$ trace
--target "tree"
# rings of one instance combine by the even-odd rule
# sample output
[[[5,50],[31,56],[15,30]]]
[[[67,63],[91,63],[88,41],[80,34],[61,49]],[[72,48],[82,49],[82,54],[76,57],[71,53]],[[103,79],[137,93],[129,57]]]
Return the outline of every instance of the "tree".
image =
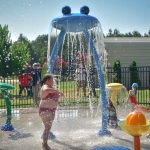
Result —
[[[114,37],[120,37],[120,31],[116,29],[114,29]]]
[[[144,33],[144,37],[149,37],[148,34]]]
[[[150,37],[150,29],[148,32],[148,36]]]
[[[1,61],[0,66],[1,70],[2,68],[6,68],[7,62],[9,59],[9,57],[7,57],[11,54],[9,53],[10,51],[10,47],[12,43],[12,41],[10,39],[11,35],[8,29],[8,25],[4,25],[4,26],[3,28],[0,24],[0,63]]]
[[[133,31],[132,33],[133,37],[141,37],[141,34],[137,31]]]
[[[20,70],[24,68],[26,68],[26,65],[27,63],[30,59],[30,52],[28,47],[29,43],[28,39],[24,36],[21,33],[17,41],[13,43],[11,49],[10,48],[11,54],[11,60],[13,63],[11,64],[11,68],[18,68],[16,69]]]
[[[31,57],[34,63],[35,62],[40,62],[40,63],[42,62],[42,58],[47,54],[48,37],[48,35],[42,34],[44,35],[39,35],[35,40],[31,42]]]
[[[127,32],[129,33],[125,33],[124,35],[121,36],[126,37],[133,37],[132,33],[131,32]]]
[[[12,43],[12,40],[10,39],[11,35],[8,29],[8,25],[4,25],[4,26],[3,28],[0,24],[0,71],[1,69],[0,75],[3,76],[4,76],[5,68],[6,70],[9,66],[10,56],[11,55],[10,51],[10,47]]]
[[[129,67],[130,71],[130,84],[132,85],[134,83],[138,83],[139,87],[141,84],[141,82],[139,78],[138,69],[136,65],[136,63],[134,60]]]
[[[16,71],[20,70],[25,67],[26,62],[29,60],[30,55],[28,47],[28,42],[27,38],[25,38],[21,33],[17,41],[13,43],[12,42],[10,39],[10,34],[8,28],[8,27],[6,24],[3,28],[0,24],[0,62],[1,76],[5,77],[6,76],[13,76],[15,73],[15,69]]]
[[[119,60],[116,60],[113,65],[113,82],[117,83],[121,83],[121,65]]]
[[[108,36],[111,37],[113,36],[112,31],[112,29],[109,29],[109,31]]]

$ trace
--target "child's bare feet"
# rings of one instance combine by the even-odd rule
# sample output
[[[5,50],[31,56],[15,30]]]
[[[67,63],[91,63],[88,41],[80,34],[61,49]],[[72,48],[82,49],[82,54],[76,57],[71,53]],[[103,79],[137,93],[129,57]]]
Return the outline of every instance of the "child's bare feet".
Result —
[[[47,146],[47,150],[52,150],[48,145]]]
[[[46,145],[42,143],[42,150],[47,150],[47,145]]]
[[[43,144],[42,142],[42,150],[53,150],[47,145],[49,144]]]

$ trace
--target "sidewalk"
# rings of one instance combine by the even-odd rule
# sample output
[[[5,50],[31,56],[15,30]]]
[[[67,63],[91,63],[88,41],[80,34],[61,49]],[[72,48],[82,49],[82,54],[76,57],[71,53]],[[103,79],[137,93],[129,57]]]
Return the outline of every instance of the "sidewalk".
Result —
[[[97,147],[108,146],[123,146],[128,148],[133,149],[133,137],[127,134],[118,128],[119,129],[113,129],[108,127],[108,130],[112,132],[112,136],[105,136],[99,137],[97,134],[101,127],[101,112],[100,108],[97,112],[97,108],[92,109],[66,110],[59,110],[57,111],[55,120],[52,127],[52,131],[56,137],[55,139],[49,141],[49,145],[55,150],[90,150]],[[15,129],[14,131],[0,131],[0,150],[42,150],[41,146],[42,140],[40,137],[43,131],[43,126],[40,117],[38,116],[37,109],[29,109],[31,110],[24,113],[18,114],[14,114],[12,117],[12,124]],[[147,139],[145,135],[140,138],[141,142],[141,150],[150,150],[150,139]],[[121,108],[117,108],[118,114],[118,118],[125,119],[130,110],[129,109],[125,110],[125,106]],[[0,113],[0,126],[6,123],[6,117],[4,113]],[[150,121],[150,115],[145,113],[146,118]],[[33,112],[30,111],[33,110]]]

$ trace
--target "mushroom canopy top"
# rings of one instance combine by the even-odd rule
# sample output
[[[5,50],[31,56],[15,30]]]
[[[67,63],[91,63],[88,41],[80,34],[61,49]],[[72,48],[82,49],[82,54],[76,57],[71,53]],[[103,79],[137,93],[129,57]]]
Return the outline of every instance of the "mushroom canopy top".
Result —
[[[99,23],[98,19],[92,16],[88,15],[89,11],[89,8],[86,6],[81,7],[80,12],[82,13],[71,13],[71,10],[69,6],[66,6],[62,8],[63,15],[58,17],[54,18],[51,23],[52,27],[54,27],[54,28],[68,32],[81,32],[85,30],[91,29],[98,25]]]

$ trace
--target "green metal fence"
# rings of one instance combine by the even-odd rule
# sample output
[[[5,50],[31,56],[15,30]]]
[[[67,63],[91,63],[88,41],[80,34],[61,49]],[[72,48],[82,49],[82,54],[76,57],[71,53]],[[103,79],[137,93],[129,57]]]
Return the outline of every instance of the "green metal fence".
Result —
[[[86,96],[83,95],[83,92],[81,88],[79,92],[80,94],[81,95],[77,96],[76,89],[77,88],[76,81],[74,78],[70,78],[70,76],[66,76],[54,75],[55,81],[55,88],[59,89],[60,90],[64,93],[65,97],[59,99],[59,105],[61,106],[74,107],[78,105],[82,106],[86,106],[90,103],[96,104],[99,102],[99,98],[100,94],[99,88],[96,88],[97,97],[90,96],[89,95],[89,90],[87,85],[86,92]],[[11,102],[11,107],[14,108],[21,108],[32,107],[36,106],[33,101],[33,97],[31,97],[27,96],[27,92],[25,89],[20,97],[19,95],[19,83],[18,78],[19,72],[18,74],[16,70],[15,73],[12,69],[13,74],[10,74],[11,71],[9,70],[5,70],[5,76],[3,75],[1,75],[0,79],[0,83],[8,83],[14,86],[15,88],[14,90],[8,91],[8,94],[10,98]],[[5,109],[5,102],[3,97],[1,93],[0,95],[0,109]],[[28,73],[30,73],[30,70],[28,70]],[[88,85],[87,82],[86,84]],[[9,75],[8,73],[9,71]]]
[[[60,99],[59,101],[59,105],[62,106],[66,107],[84,106],[89,106],[89,104],[98,105],[99,101],[100,92],[99,87],[96,86],[96,89],[97,97],[89,96],[89,91],[88,84],[87,82],[86,93],[86,98],[82,93],[82,88],[80,92],[82,94],[81,95],[77,97],[76,89],[77,87],[75,78],[68,75],[66,76],[55,76],[56,81],[55,86],[55,87],[59,89],[64,93],[65,97]],[[0,83],[7,83],[12,85],[16,88],[13,90],[8,91],[9,96],[11,101],[11,107],[14,108],[19,108],[34,107],[35,105],[33,101],[33,97],[29,97],[27,96],[27,92],[28,91],[24,90],[21,96],[19,96],[19,89],[18,72],[20,72],[16,69],[10,69],[6,70],[6,69],[0,71]],[[150,66],[145,66],[143,67],[137,67],[138,74],[139,76],[140,84],[137,95],[137,99],[140,104],[143,104],[148,105],[146,99],[150,97]],[[130,78],[131,72],[129,67],[121,67],[121,82],[127,89],[127,90],[131,89],[131,83]],[[112,67],[108,67],[107,70],[107,83],[112,83],[114,76],[117,80],[117,72],[114,73]],[[6,108],[4,99],[0,90],[0,109],[4,109]],[[95,77],[95,83],[97,84],[98,81]],[[30,70],[28,70],[28,73],[30,73]]]

